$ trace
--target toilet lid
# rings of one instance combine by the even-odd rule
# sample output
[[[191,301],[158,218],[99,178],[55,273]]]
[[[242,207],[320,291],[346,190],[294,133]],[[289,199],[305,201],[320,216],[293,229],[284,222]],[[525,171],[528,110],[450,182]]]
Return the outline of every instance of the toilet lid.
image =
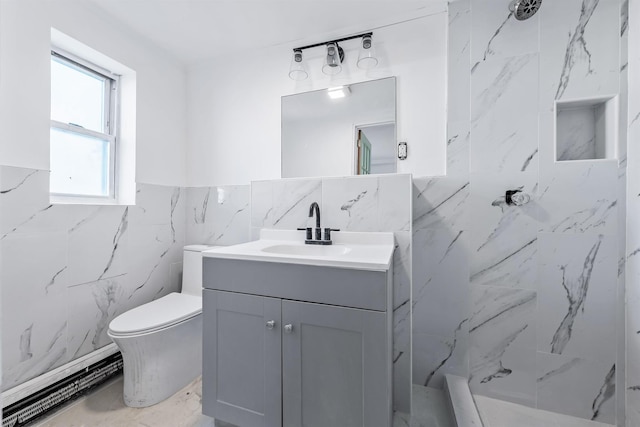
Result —
[[[117,334],[128,334],[148,332],[166,327],[181,322],[202,312],[202,298],[198,296],[178,293],[173,292],[157,300],[147,303],[121,314],[111,321],[109,328],[110,332]]]

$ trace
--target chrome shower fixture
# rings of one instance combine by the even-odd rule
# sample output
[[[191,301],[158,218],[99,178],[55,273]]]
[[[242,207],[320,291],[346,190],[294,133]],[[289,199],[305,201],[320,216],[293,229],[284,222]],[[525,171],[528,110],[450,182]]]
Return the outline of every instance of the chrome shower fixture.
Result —
[[[533,16],[539,9],[543,0],[513,0],[509,7],[515,18],[520,21],[526,20]]]

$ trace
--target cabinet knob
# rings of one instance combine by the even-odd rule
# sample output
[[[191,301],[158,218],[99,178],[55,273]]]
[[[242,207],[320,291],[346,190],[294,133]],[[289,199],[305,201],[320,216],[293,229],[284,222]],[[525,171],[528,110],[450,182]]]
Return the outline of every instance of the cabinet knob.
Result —
[[[276,322],[274,320],[270,320],[266,322],[266,325],[267,329],[271,330],[274,329],[275,325]]]
[[[284,326],[284,329],[285,333],[292,333],[293,331],[293,326],[292,324],[288,324]]]

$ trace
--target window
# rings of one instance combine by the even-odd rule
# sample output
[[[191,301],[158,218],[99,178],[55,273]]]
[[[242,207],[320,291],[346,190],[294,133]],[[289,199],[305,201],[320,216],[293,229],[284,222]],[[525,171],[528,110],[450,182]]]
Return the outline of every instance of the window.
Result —
[[[116,178],[116,106],[118,87],[118,77],[92,64],[64,52],[52,49],[51,56],[51,118],[50,141],[50,192],[52,196],[67,198],[90,198],[115,199]]]

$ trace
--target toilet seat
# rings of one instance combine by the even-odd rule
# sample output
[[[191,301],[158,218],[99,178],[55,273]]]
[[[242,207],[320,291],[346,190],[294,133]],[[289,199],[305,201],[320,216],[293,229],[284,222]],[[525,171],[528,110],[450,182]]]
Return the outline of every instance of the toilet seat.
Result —
[[[112,320],[109,326],[109,335],[118,336],[128,336],[145,334],[169,327],[182,322],[200,314],[202,311],[202,298],[198,296],[178,293],[173,292],[159,299],[132,309],[118,316]]]

